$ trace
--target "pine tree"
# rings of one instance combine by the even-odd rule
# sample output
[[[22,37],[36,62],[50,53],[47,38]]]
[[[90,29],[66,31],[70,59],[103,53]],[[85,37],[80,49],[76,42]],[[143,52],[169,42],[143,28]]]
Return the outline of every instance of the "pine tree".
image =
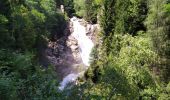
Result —
[[[169,60],[170,55],[169,51],[170,47],[169,43],[170,43],[169,31],[170,25],[169,26],[170,16],[164,10],[164,9],[166,2],[165,0],[151,0],[149,3],[149,8],[150,8],[148,17],[146,22],[147,26],[148,32],[152,40],[152,45],[153,49],[158,55],[157,59],[155,59],[155,65],[154,63],[153,67],[158,67],[156,68],[161,69],[163,77],[168,81],[169,79],[170,81],[170,73]]]

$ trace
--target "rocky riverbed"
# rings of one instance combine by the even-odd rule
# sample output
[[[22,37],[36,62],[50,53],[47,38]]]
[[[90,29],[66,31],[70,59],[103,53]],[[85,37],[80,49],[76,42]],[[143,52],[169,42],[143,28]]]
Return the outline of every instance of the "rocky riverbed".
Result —
[[[98,25],[97,24],[91,25],[93,24],[88,24],[85,20],[76,18],[77,17],[72,17],[74,18],[71,18],[65,30],[64,36],[60,38],[55,41],[48,41],[48,44],[46,50],[45,48],[43,54],[48,63],[54,66],[55,66],[57,74],[58,74],[59,78],[62,82],[61,83],[61,88],[62,90],[67,83],[68,83],[76,80],[80,73],[84,72],[88,67],[86,66],[89,66],[89,57],[91,50],[93,47],[95,43],[95,35],[98,29]]]

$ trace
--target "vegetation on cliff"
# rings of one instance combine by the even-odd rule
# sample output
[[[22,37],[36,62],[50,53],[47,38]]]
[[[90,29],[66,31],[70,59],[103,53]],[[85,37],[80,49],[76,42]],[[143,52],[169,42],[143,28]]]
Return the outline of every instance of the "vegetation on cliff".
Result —
[[[0,100],[9,100],[13,99],[15,100],[38,99],[56,99],[58,94],[57,93],[58,87],[57,77],[52,66],[45,69],[39,66],[37,57],[38,47],[46,42],[44,37],[51,39],[55,34],[61,35],[65,27],[65,19],[56,6],[57,2],[53,0],[1,0],[0,3],[0,61]]]
[[[0,76],[0,100],[9,100],[13,99],[20,100],[30,99],[53,100],[75,100],[75,98],[78,100],[98,100],[102,99],[117,100],[170,100],[170,21],[170,0],[83,0],[7,0],[1,0],[0,3]],[[54,41],[63,35],[63,31],[66,26],[66,16],[72,17],[74,15],[85,18],[88,22],[100,24],[101,32],[98,34],[100,38],[98,43],[96,45],[91,54],[91,65],[85,74],[86,81],[80,81],[79,84],[70,89],[58,92],[58,83],[56,74],[52,65],[45,69],[38,64],[38,51],[37,49],[41,44],[46,42],[44,37]],[[65,14],[62,14],[59,8],[62,3],[65,7]]]
[[[169,22],[170,17],[169,12],[169,1],[161,0],[152,0],[148,1],[138,0],[105,0],[101,2],[97,9],[92,11],[88,10],[86,14],[93,13],[95,16],[94,11],[101,12],[100,17],[98,21],[102,29],[101,33],[99,34],[102,39],[102,44],[97,44],[98,49],[94,49],[92,53],[92,61],[91,66],[86,73],[87,81],[83,83],[78,87],[75,87],[75,90],[72,95],[75,94],[78,98],[95,99],[110,99],[115,100],[119,99],[128,100],[168,100],[170,94],[169,87],[170,77],[169,73],[170,59],[170,51]],[[93,3],[89,3],[88,8],[93,7],[91,4],[95,3],[96,1],[86,0]],[[77,92],[76,88],[81,91]]]

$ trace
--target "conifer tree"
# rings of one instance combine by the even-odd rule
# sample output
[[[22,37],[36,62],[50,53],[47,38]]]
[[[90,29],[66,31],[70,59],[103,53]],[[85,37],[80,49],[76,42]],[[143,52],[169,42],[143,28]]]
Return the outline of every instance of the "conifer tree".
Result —
[[[153,49],[158,55],[157,59],[155,59],[155,64],[152,66],[160,69],[161,69],[164,79],[169,79],[166,81],[170,80],[170,69],[169,65],[170,65],[169,61],[170,55],[169,51],[170,47],[169,42],[170,44],[169,30],[170,26],[169,24],[170,20],[170,16],[167,11],[166,13],[164,6],[165,8],[166,1],[164,0],[150,0],[149,3],[149,8],[150,8],[148,17],[146,22],[147,26],[148,32],[152,40],[152,45]]]

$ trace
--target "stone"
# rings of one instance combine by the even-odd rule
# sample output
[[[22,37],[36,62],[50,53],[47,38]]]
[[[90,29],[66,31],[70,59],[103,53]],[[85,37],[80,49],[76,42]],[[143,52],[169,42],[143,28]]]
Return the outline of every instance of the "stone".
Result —
[[[70,40],[75,40],[75,38],[71,35],[67,38]]]
[[[74,51],[78,49],[78,46],[76,45],[71,45],[71,47],[70,47],[72,51]]]
[[[66,44],[67,42],[67,46],[71,46],[72,45],[71,41],[67,41]]]
[[[71,41],[71,44],[76,45],[79,43],[76,41]]]

